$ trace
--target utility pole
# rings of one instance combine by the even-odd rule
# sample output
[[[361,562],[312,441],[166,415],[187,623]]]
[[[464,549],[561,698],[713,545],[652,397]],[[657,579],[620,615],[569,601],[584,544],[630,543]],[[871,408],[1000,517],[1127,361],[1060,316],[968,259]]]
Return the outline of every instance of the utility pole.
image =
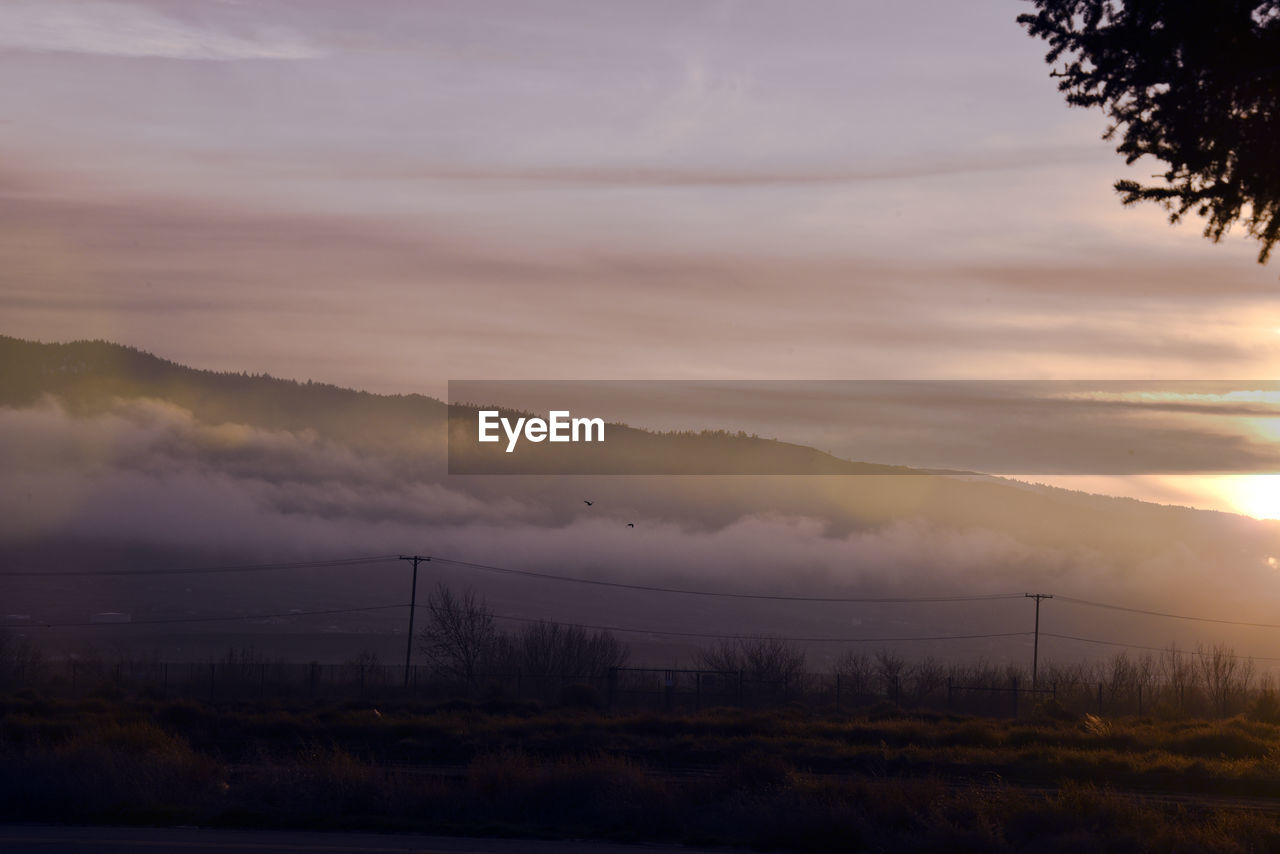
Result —
[[[416,605],[416,589],[419,562],[429,562],[431,558],[417,555],[407,556],[401,555],[398,559],[412,562],[413,570],[407,641],[404,675],[404,687],[407,691],[409,686],[411,665],[411,659],[414,636],[413,630]]]
[[[1049,599],[1054,598],[1052,594],[1034,593],[1025,593],[1024,596],[1035,600],[1035,628],[1034,633],[1033,656],[1032,689],[1034,690],[1037,686],[1038,654],[1039,623],[1040,605],[1042,599]]]

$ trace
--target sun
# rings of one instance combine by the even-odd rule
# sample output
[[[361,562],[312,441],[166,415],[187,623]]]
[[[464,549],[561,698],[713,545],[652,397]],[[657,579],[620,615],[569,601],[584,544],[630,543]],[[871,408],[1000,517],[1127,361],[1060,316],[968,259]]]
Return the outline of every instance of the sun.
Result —
[[[1230,476],[1221,486],[1222,495],[1237,512],[1260,519],[1280,519],[1280,474]]]

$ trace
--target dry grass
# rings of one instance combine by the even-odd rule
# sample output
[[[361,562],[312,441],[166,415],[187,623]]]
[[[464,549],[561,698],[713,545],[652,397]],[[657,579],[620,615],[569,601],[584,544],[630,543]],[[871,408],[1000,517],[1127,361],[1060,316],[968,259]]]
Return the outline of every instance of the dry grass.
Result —
[[[196,704],[96,699],[71,704],[28,696],[0,700],[0,817],[9,820],[60,820],[372,828],[687,841],[807,850],[1099,852],[1280,850],[1280,820],[1275,816],[1213,806],[1175,805],[1124,794],[1124,790],[1280,797],[1280,727],[1260,721],[1043,720],[1018,722],[928,716],[845,719],[722,710],[694,716],[637,715],[610,717],[588,712],[544,712],[528,706],[491,709],[462,704],[374,709],[356,706],[210,708]]]

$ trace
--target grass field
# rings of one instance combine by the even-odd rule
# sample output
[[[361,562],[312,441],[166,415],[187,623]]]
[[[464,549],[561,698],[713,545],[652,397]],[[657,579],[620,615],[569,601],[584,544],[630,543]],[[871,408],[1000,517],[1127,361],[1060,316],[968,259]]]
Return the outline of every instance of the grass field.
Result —
[[[425,830],[461,833],[681,841],[797,850],[1163,852],[1280,850],[1280,726],[1242,716],[1219,721],[1115,719],[1070,715],[1050,706],[1026,721],[1005,721],[903,713],[887,708],[855,718],[818,717],[797,708],[763,713],[718,708],[695,715],[604,715],[592,710],[548,710],[525,704],[251,704],[228,706],[101,696],[78,701],[52,700],[27,691],[0,700],[0,816],[9,821],[63,821]]]

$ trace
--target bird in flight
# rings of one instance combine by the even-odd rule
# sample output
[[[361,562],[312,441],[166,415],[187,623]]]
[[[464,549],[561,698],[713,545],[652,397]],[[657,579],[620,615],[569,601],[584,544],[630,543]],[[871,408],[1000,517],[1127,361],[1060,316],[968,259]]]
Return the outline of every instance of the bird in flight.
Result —
[[[628,522],[626,527],[633,528],[635,527],[635,524],[631,522]]]
[[[593,506],[594,502],[590,500],[585,500],[582,502],[588,506]]]

